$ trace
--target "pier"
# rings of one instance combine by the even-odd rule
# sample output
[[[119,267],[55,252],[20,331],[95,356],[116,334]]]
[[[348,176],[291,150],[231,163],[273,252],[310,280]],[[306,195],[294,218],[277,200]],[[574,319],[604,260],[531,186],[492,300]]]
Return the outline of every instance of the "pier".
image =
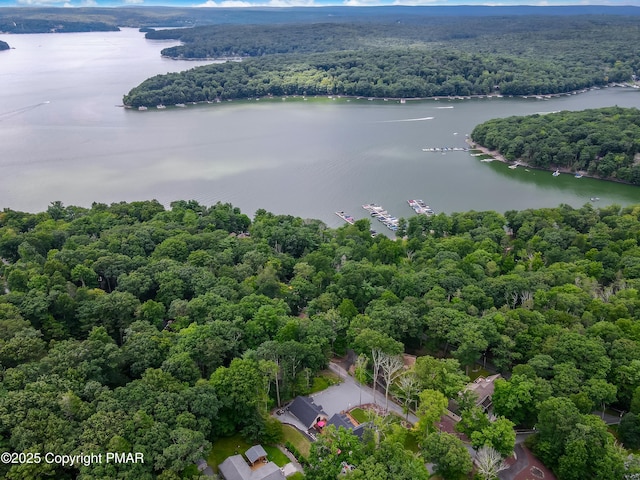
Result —
[[[392,231],[397,231],[399,222],[398,218],[391,215],[381,206],[376,204],[366,204],[361,206],[370,213],[371,217],[375,218]]]
[[[352,225],[354,224],[355,220],[352,216],[347,214],[343,211],[338,211],[333,213],[337,214],[336,215],[346,222]]]
[[[422,151],[427,152],[440,152],[459,151],[466,151],[464,152],[471,150],[467,147],[431,147],[427,148],[423,148]]]

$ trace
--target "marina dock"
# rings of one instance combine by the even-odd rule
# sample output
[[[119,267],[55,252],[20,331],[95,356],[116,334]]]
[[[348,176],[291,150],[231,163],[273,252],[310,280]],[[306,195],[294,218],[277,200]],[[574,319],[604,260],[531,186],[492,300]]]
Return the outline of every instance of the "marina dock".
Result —
[[[422,200],[415,200],[407,200],[407,202],[411,208],[415,211],[416,214],[430,216],[435,214],[434,210],[430,207]]]
[[[398,230],[399,219],[389,214],[382,206],[375,204],[366,204],[361,206],[370,213],[371,217],[375,218],[379,221],[389,229],[394,232]]]
[[[466,147],[431,147],[429,148],[423,148],[422,151],[427,152],[440,152],[459,151],[465,151],[465,152],[470,150],[470,148]]]
[[[346,222],[352,225],[354,224],[355,220],[352,216],[347,214],[343,211],[338,211],[333,213],[337,214],[336,215]]]

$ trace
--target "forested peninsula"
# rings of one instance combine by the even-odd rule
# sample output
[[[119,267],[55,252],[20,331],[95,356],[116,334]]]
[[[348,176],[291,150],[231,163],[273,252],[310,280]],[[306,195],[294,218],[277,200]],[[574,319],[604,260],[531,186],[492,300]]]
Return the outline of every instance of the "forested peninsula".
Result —
[[[305,479],[334,480],[347,461],[353,471],[343,478],[411,480],[430,478],[424,462],[430,462],[443,479],[469,478],[472,460],[461,439],[437,427],[449,399],[457,400],[461,420],[457,426],[480,456],[494,451],[496,465],[514,450],[514,425],[537,428],[526,444],[561,479],[631,480],[639,470],[640,419],[640,206],[568,207],[506,212],[471,212],[412,217],[402,224],[399,240],[370,235],[368,218],[333,230],[320,222],[258,210],[252,219],[228,203],[205,206],[193,201],[175,201],[167,209],[156,200],[75,207],[53,202],[45,212],[34,214],[5,209],[0,214],[0,428],[4,453],[53,452],[62,454],[143,453],[145,462],[106,463],[2,462],[2,478],[93,478],[160,479],[199,478],[195,461],[210,458],[211,446],[235,434],[252,443],[281,444],[293,438],[271,412],[295,396],[313,391],[330,359],[353,349],[358,356],[355,377],[368,384],[381,359],[397,362],[402,351],[419,355],[413,367],[384,376],[390,392],[420,420],[414,426],[375,418],[361,441],[348,430],[330,428],[302,452],[288,442],[305,466]],[[458,396],[479,364],[506,374],[495,382],[493,424],[470,393]],[[596,411],[613,406],[622,411],[611,430]]]
[[[475,127],[471,134],[471,139],[489,150],[496,151],[509,161],[519,161],[536,168],[555,169],[640,185],[640,110],[633,108],[609,107],[575,112],[566,111],[520,117],[516,116],[499,119],[493,119]]]
[[[242,63],[215,64],[175,74],[161,75],[149,79],[125,95],[124,104],[133,107],[265,96],[296,95],[342,95],[372,97],[410,98],[440,96],[557,94],[611,83],[630,82],[640,71],[640,34],[635,16],[599,15],[562,16],[553,14],[520,16],[466,16],[461,9],[459,17],[418,16],[411,18],[389,15],[349,21],[343,18],[311,24],[304,23],[221,25],[184,29],[147,32],[147,38],[181,40],[183,45],[164,49],[161,54],[175,58],[217,58],[242,57]]]
[[[11,49],[10,48],[10,46],[5,42],[0,40],[0,51],[5,50]]]

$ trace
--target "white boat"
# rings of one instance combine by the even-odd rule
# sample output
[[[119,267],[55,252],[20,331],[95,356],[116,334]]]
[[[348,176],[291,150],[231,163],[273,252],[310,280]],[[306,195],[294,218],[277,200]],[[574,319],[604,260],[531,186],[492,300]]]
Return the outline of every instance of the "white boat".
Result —
[[[148,108],[145,106],[139,106],[138,109],[140,111],[146,111]]]
[[[155,108],[160,109],[166,109],[166,106],[162,104],[160,104]]]
[[[175,104],[176,107],[185,108],[186,105],[183,103],[179,103]]]
[[[516,169],[518,165],[519,164],[514,164],[512,165],[511,165],[507,168],[512,169]]]
[[[559,176],[560,174],[559,170],[557,170],[551,174],[555,177]]]
[[[579,173],[576,173],[575,176],[575,178],[579,178],[578,179],[583,177],[583,175]]]

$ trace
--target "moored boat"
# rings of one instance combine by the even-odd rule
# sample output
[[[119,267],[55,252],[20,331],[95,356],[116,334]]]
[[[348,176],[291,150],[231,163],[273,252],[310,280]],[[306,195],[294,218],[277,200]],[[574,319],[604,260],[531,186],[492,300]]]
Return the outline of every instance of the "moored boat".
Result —
[[[352,216],[347,214],[343,211],[338,211],[334,213],[341,218],[343,220],[348,223],[352,225],[354,224],[355,220]]]

